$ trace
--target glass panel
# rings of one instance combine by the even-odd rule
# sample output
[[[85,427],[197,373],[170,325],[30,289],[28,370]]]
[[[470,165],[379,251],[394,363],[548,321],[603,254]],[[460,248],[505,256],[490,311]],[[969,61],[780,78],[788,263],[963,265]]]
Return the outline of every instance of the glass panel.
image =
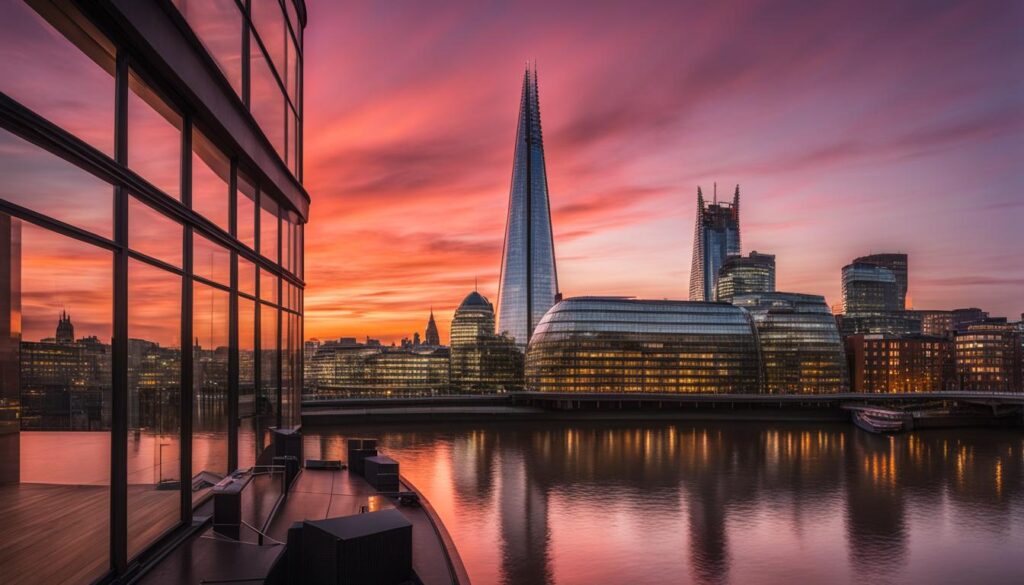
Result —
[[[298,18],[294,3],[294,0],[284,0],[286,11],[291,29],[295,33],[295,37],[298,38],[298,31],[302,28]]]
[[[113,254],[5,215],[0,216],[0,406],[0,516],[6,520],[0,531],[5,545],[2,580],[6,583],[92,582],[108,570],[110,494],[111,365]]]
[[[260,267],[259,273],[260,281],[260,298],[261,300],[276,304],[278,303],[278,283],[280,279],[272,273]]]
[[[254,465],[256,453],[254,424],[255,418],[255,316],[256,306],[254,302],[244,298],[238,298],[239,377],[239,414],[243,421],[239,429],[239,468],[244,469]]]
[[[281,408],[282,426],[290,426],[292,402],[291,397],[293,376],[292,365],[292,355],[294,347],[294,340],[292,336],[294,327],[293,322],[294,315],[287,312],[282,312],[282,324],[281,373]]]
[[[20,0],[0,0],[0,38],[4,38],[4,58],[0,60],[0,88],[5,94],[110,156],[114,155],[114,48],[93,26],[64,3],[59,7],[48,1],[34,1],[35,10]]]
[[[83,170],[0,128],[0,198],[12,203],[112,239],[113,187]]]
[[[182,264],[182,250],[183,228],[180,224],[155,210],[133,197],[129,197],[129,247],[135,251],[163,261],[180,268]]]
[[[258,428],[258,436],[257,451],[261,452],[270,442],[268,429],[277,425],[278,402],[279,398],[278,383],[278,310],[271,306],[261,303],[260,308],[261,312],[260,333],[261,348],[260,352],[261,358],[260,392],[257,406]]]
[[[242,44],[242,14],[235,0],[174,0],[174,3],[185,18],[194,32],[226,77],[237,94],[241,96],[242,58],[241,52]]]
[[[297,275],[300,279],[304,279],[304,224],[299,224],[297,234],[296,256],[297,270]]]
[[[281,159],[285,160],[285,102],[282,90],[257,44],[254,38],[251,42],[250,71],[250,111]]]
[[[198,131],[194,130],[192,137],[192,209],[223,229],[229,232],[230,172],[230,160]]]
[[[237,221],[236,238],[251,249],[255,249],[256,190],[253,183],[241,173],[237,173],[237,180],[238,191],[236,199],[237,203]]]
[[[209,240],[197,232],[193,232],[193,274],[228,287],[230,286],[230,252],[224,247]]]
[[[284,79],[286,37],[285,18],[278,0],[252,0],[251,11],[252,20],[255,28],[266,49],[275,68]]]
[[[228,473],[228,365],[230,297],[228,292],[196,282],[193,288],[193,334],[197,343],[193,350],[194,370],[192,457],[192,483],[193,503],[207,493],[208,489]]]
[[[256,294],[256,281],[257,277],[255,264],[251,261],[241,256],[238,256],[238,291],[255,296]]]
[[[128,547],[130,559],[180,522],[180,393],[181,345],[180,341],[181,279],[176,275],[133,259],[129,263],[128,286],[128,451]]]
[[[276,264],[278,261],[278,205],[264,193],[261,197],[260,224],[260,252],[263,256]]]
[[[297,110],[299,105],[300,65],[301,61],[293,40],[290,36],[287,40],[288,58],[286,81],[286,88],[291,102]]]
[[[181,140],[182,118],[161,99],[133,70],[129,78],[128,119],[128,166],[154,186],[176,199],[180,198],[181,151]]]
[[[290,214],[286,214],[281,223],[281,242],[282,246],[281,257],[281,265],[285,270],[290,272],[293,270],[292,263],[292,249],[294,234],[294,225],[289,219]]]
[[[294,176],[297,176],[296,168],[297,170],[296,161],[293,152],[296,140],[295,129],[295,117],[290,107],[286,111],[287,137],[286,162],[288,167],[292,172]]]

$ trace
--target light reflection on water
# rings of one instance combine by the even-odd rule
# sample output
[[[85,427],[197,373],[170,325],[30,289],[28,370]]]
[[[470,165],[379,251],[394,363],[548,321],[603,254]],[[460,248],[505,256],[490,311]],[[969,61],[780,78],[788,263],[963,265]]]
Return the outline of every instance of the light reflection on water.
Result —
[[[403,473],[427,495],[452,535],[474,584],[695,583],[1024,583],[1024,435],[1019,429],[926,431],[888,438],[838,424],[697,423],[551,423],[409,425],[377,428],[350,428],[307,434],[306,456],[344,459],[344,439],[349,436],[378,437],[382,450],[399,460]]]

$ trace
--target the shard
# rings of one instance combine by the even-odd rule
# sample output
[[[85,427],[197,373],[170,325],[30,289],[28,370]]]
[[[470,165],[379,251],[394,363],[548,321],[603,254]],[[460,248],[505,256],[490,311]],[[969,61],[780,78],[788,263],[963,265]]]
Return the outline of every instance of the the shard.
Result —
[[[499,291],[498,330],[513,337],[519,347],[525,348],[536,325],[556,300],[558,290],[545,162],[541,127],[536,69],[527,68],[524,76],[514,158]]]
[[[689,291],[689,299],[696,301],[714,301],[719,271],[729,256],[741,254],[739,206],[740,191],[737,184],[732,203],[718,202],[716,188],[713,202],[710,206],[705,203],[701,189],[697,189],[698,207],[695,228]]]

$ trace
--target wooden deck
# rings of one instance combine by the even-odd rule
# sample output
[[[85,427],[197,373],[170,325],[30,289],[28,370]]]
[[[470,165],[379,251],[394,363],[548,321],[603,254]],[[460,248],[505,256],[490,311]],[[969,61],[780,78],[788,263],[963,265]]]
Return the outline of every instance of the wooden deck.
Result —
[[[109,511],[110,495],[108,486],[90,486],[22,483],[0,486],[0,565],[3,569],[2,582],[8,584],[68,583],[88,583],[105,573],[109,565]],[[178,520],[179,491],[160,491],[148,486],[129,486],[129,495],[132,511],[129,515],[129,533],[134,541],[144,546],[160,536]]]

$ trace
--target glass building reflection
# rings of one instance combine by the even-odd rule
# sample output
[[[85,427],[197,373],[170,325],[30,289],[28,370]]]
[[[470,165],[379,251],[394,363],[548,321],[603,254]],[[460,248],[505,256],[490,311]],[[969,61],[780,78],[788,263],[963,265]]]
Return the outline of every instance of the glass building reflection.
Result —
[[[939,574],[963,576],[975,560],[953,551],[945,568],[910,563],[913,538],[943,539],[931,524],[956,519],[957,534],[989,547],[1013,548],[1012,523],[1024,514],[1024,443],[1018,434],[990,430],[910,433],[892,439],[870,435],[845,425],[792,423],[757,427],[741,423],[605,423],[527,424],[487,429],[470,426],[441,430],[426,426],[379,435],[388,452],[402,461],[404,473],[419,484],[440,471],[433,457],[446,457],[452,477],[436,477],[436,483],[450,488],[429,494],[438,509],[449,509],[459,520],[442,515],[474,579],[497,566],[496,583],[543,583],[613,574],[624,581],[649,582],[653,575],[677,575],[694,583],[713,584],[755,579],[764,583],[789,583],[793,580],[887,582],[899,575],[901,581],[933,582]],[[480,539],[472,528],[497,523],[499,541]],[[1004,558],[993,574],[1013,576],[1015,569]],[[771,556],[771,562],[757,562],[763,553]]]
[[[120,580],[190,527],[194,507],[208,497],[210,484],[266,455],[270,428],[297,424],[301,366],[303,229],[310,201],[302,186],[301,82],[304,3],[294,0],[94,3],[2,0],[0,29],[13,54],[0,63],[0,469],[0,515],[25,519],[0,528],[0,539],[19,542],[16,557],[0,556],[5,582],[86,582]]]

